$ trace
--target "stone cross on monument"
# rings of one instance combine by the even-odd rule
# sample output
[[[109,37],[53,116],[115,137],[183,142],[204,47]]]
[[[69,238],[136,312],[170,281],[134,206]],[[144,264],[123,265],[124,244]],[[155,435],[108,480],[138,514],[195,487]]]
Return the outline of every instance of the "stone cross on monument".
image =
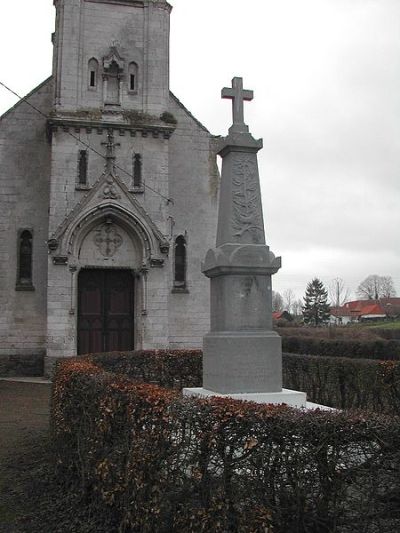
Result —
[[[244,90],[242,78],[233,78],[232,88],[222,90],[222,97],[233,99],[233,123],[226,138],[222,139],[219,154],[222,158],[222,172],[218,219],[216,247],[209,250],[202,266],[202,271],[210,280],[210,331],[203,339],[203,388],[184,389],[184,395],[206,396],[225,396],[262,403],[284,403],[300,407],[306,405],[306,397],[304,393],[282,389],[282,359],[281,340],[272,327],[272,296],[271,277],[281,268],[281,259],[275,257],[266,244],[265,238],[257,155],[262,146],[262,140],[255,140],[244,123],[243,102],[253,99],[253,92]]]
[[[221,95],[223,99],[232,99],[233,119],[233,124],[229,131],[232,132],[236,132],[240,133],[249,131],[248,126],[244,122],[244,101],[251,101],[254,97],[253,91],[243,89],[243,79],[238,77],[232,79],[232,88],[223,88]]]

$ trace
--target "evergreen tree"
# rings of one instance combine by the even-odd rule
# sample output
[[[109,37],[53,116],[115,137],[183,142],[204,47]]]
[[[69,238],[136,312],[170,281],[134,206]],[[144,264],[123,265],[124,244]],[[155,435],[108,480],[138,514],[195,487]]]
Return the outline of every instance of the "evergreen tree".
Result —
[[[314,278],[310,283],[308,283],[304,299],[303,311],[304,323],[314,326],[322,325],[329,320],[330,312],[330,307],[327,302],[328,298],[328,292],[321,281],[317,278]]]

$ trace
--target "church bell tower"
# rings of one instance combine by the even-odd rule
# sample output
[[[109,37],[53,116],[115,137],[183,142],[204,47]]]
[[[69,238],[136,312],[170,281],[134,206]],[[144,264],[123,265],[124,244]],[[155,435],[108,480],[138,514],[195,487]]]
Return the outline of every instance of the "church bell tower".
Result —
[[[84,109],[100,109],[106,112],[134,111],[158,116],[168,108],[169,88],[169,22],[171,7],[165,0],[55,0],[56,14],[56,30],[54,36],[54,49],[53,72],[55,83],[55,112],[74,112]]]

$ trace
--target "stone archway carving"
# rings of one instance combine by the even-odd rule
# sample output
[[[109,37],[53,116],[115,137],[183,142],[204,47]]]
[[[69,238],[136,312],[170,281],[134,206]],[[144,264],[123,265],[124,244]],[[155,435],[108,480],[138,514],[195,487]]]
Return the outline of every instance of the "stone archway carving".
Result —
[[[164,260],[162,254],[167,250],[164,250],[158,234],[154,234],[151,227],[148,227],[145,221],[126,209],[113,203],[103,203],[79,214],[68,226],[61,228],[59,233],[54,234],[49,243],[54,244],[50,249],[50,253],[65,257],[67,261],[73,261],[78,259],[81,245],[88,234],[96,228],[100,228],[107,220],[111,221],[122,228],[130,237],[140,251],[142,260],[142,264],[150,266],[159,266],[163,264]]]

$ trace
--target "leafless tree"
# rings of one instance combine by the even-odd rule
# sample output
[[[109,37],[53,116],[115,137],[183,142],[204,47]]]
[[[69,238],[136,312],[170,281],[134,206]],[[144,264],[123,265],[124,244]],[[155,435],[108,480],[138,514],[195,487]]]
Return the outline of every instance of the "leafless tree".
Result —
[[[288,313],[292,313],[292,307],[295,300],[295,296],[296,296],[293,290],[291,289],[286,289],[283,294],[284,308]]]
[[[343,306],[345,302],[349,300],[350,294],[350,290],[346,287],[345,283],[342,278],[336,278],[331,281],[328,289],[330,304],[334,307],[339,307]]]
[[[396,289],[395,291],[393,280],[391,276],[381,276],[374,274],[375,275],[370,275],[364,280],[360,284],[357,289],[357,295],[362,299],[377,300],[381,298],[387,298],[396,296]]]
[[[276,291],[272,291],[272,311],[274,312],[283,311],[283,299],[280,293]]]
[[[381,298],[391,298],[396,296],[396,291],[395,289],[393,280],[391,276],[382,276],[381,279]]]
[[[292,314],[297,317],[302,315],[302,309],[303,303],[301,299],[296,299],[298,300],[294,300],[292,304]]]

